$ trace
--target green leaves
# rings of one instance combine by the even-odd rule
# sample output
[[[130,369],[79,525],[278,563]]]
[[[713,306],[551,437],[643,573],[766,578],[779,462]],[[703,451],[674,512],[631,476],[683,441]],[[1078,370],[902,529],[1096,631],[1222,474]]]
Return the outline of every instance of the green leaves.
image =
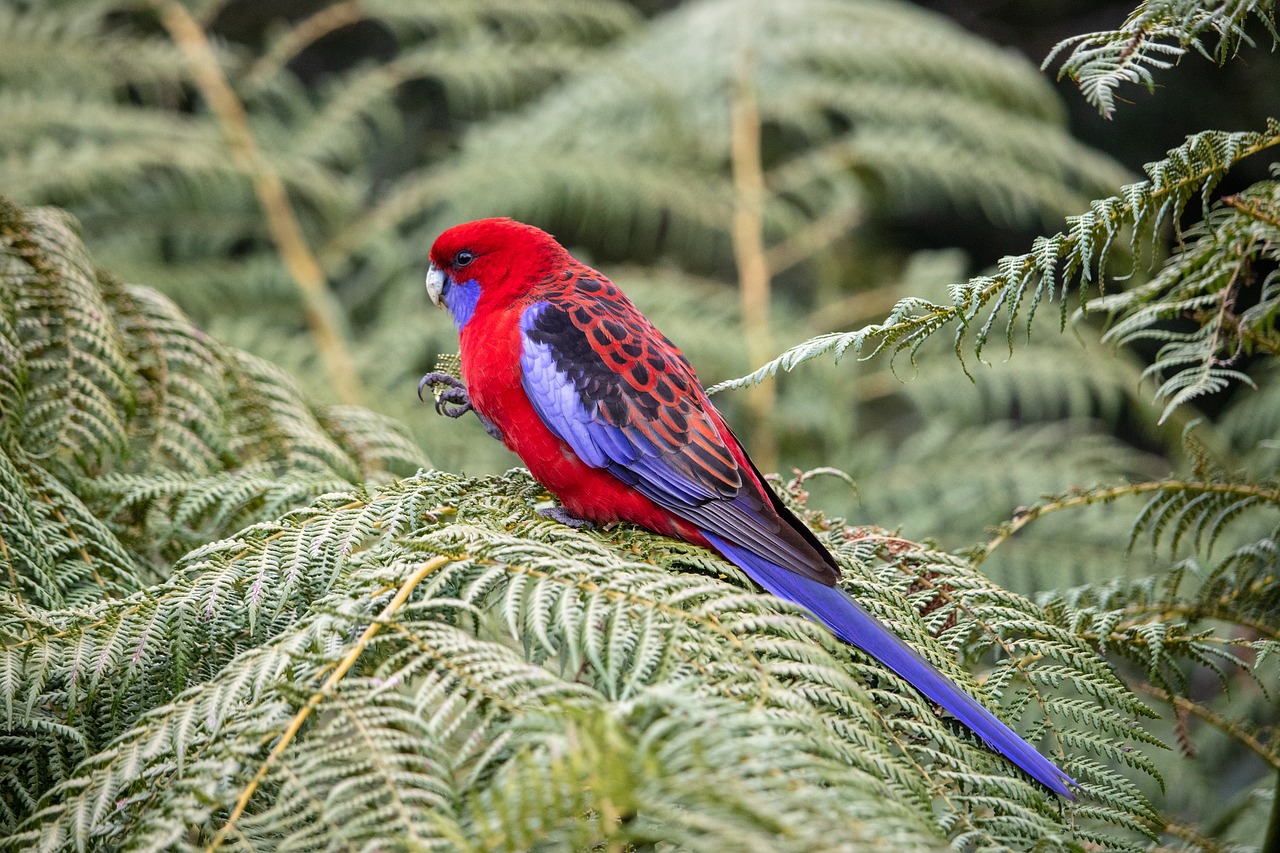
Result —
[[[1126,83],[1140,83],[1150,90],[1155,88],[1155,71],[1167,70],[1193,49],[1202,55],[1223,64],[1237,52],[1242,44],[1254,45],[1245,28],[1255,17],[1274,41],[1280,41],[1274,22],[1275,0],[1236,0],[1232,2],[1206,3],[1199,0],[1143,0],[1117,30],[1090,33],[1066,39],[1052,49],[1041,67],[1048,68],[1066,51],[1057,75],[1075,81],[1088,101],[1109,119],[1115,110],[1116,90]]]
[[[433,471],[377,488],[383,464],[420,465],[401,433],[367,411],[309,406],[281,370],[201,336],[162,296],[99,276],[61,216],[5,207],[2,288],[40,298],[5,298],[5,345],[20,356],[6,366],[0,536],[10,588],[0,600],[0,813],[6,845],[49,850],[215,843],[235,847],[406,843],[429,848],[522,849],[571,843],[677,844],[689,849],[935,848],[946,841],[1023,847],[1029,839],[1106,837],[1105,825],[1145,827],[1151,809],[1114,770],[1084,755],[1146,766],[1119,744],[1151,740],[1132,725],[1139,706],[1104,665],[1027,601],[993,586],[961,559],[925,549],[886,549],[839,523],[823,523],[852,591],[943,668],[1052,746],[1093,802],[1068,813],[969,734],[938,717],[902,680],[832,638],[794,606],[755,592],[736,570],[703,550],[623,527],[602,535],[571,530],[536,514],[542,490],[523,473],[475,481]],[[76,412],[24,403],[55,399],[66,385],[112,429],[72,429]],[[984,691],[955,660],[999,650]],[[60,453],[30,454],[27,432],[65,443]],[[62,330],[87,319],[71,340]],[[1066,689],[1077,701],[1055,706]]]
[[[902,837],[917,850],[958,839],[1017,847],[1036,837],[1091,837],[1103,824],[1141,825],[1150,812],[1113,771],[1082,756],[1128,757],[1136,704],[1105,666],[1028,602],[990,585],[962,561],[920,548],[882,561],[877,547],[836,526],[826,536],[846,567],[851,590],[955,677],[967,679],[951,655],[998,647],[1002,658],[980,692],[1068,751],[1058,753],[1095,802],[1072,816],[959,727],[939,718],[900,679],[833,639],[789,604],[751,591],[733,568],[703,551],[626,528],[601,537],[556,525],[533,512],[539,489],[524,473],[480,481],[433,473],[397,483],[371,495],[336,495],[279,523],[261,524],[192,554],[168,583],[127,599],[65,614],[5,653],[45,663],[46,677],[3,697],[14,728],[92,725],[86,762],[51,788],[12,840],[50,850],[82,845],[165,844],[194,832],[207,843],[244,790],[254,791],[226,846],[416,838],[425,846],[518,849],[575,839],[770,849],[821,849]],[[254,790],[249,782],[310,695],[319,704]],[[389,614],[388,597],[412,572],[439,555],[447,557]],[[315,688],[355,651],[354,667],[330,689]],[[1063,717],[1046,711],[1065,689],[1080,696]],[[306,576],[289,578],[290,554],[306,554]],[[382,610],[367,648],[352,645]],[[47,753],[67,737],[49,735],[38,746]]]
[[[1026,65],[918,11],[880,3],[693,3],[646,23],[625,3],[339,2],[217,56],[363,344],[361,374],[411,401],[412,376],[433,349],[412,275],[438,222],[500,206],[551,218],[601,258],[661,256],[718,278],[728,208],[726,92],[747,31],[767,162],[769,262],[787,299],[813,307],[806,335],[877,316],[848,283],[891,279],[869,215],[956,206],[1007,224],[1085,211],[988,275],[941,288],[907,279],[886,322],[810,340],[759,375],[822,354],[908,352],[923,374],[903,395],[888,372],[859,377],[857,403],[833,393],[834,372],[782,397],[798,443],[857,473],[866,517],[965,544],[1005,511],[1015,520],[969,556],[808,511],[805,475],[785,494],[837,554],[849,591],[1082,781],[1081,802],[1056,802],[893,676],[705,551],[626,528],[580,533],[535,514],[548,497],[522,472],[478,479],[425,470],[427,462],[402,429],[367,410],[313,405],[286,370],[215,340],[222,336],[305,372],[296,303],[242,172],[226,158],[219,127],[190,99],[186,63],[141,14],[105,2],[0,14],[0,135],[8,190],[75,206],[105,265],[179,295],[211,321],[203,334],[165,296],[100,273],[65,214],[0,206],[0,847],[19,849],[354,848],[1000,849],[1136,850],[1176,836],[1209,849],[1251,839],[1271,781],[1253,782],[1218,816],[1225,774],[1190,763],[1196,749],[1240,772],[1275,767],[1276,583],[1274,344],[1275,184],[1267,181],[1213,207],[1216,184],[1241,159],[1280,143],[1280,131],[1196,134],[1124,189],[1114,165],[1071,141],[1047,85]],[[1176,478],[1153,452],[1178,430],[1145,411],[1136,357],[1118,368],[1103,348],[1027,347],[960,398],[943,344],[980,360],[1054,299],[1063,324],[1077,294],[1112,318],[1108,340],[1150,349],[1168,418],[1250,379],[1262,390],[1204,427],[1206,447],[1186,447],[1195,475]],[[1123,36],[1086,37],[1069,61],[1101,105],[1126,78],[1149,83],[1167,44],[1234,51],[1244,21],[1271,3],[1206,9],[1173,3],[1141,6]],[[666,271],[625,276],[652,282],[653,311],[697,363],[723,376],[743,370],[732,334],[737,319],[720,281]],[[317,37],[358,23],[385,40],[391,56],[303,85],[295,75]],[[1131,261],[1151,253],[1198,195],[1207,213],[1151,282],[1115,293]],[[476,424],[453,423],[429,436],[441,466],[475,465],[457,448],[485,440]],[[1036,605],[979,573],[977,561],[1023,588],[1077,582]],[[1133,520],[1135,561],[1122,563],[1124,528]],[[411,92],[418,124],[405,125],[399,99]],[[857,418],[872,409],[884,448]],[[962,258],[937,277],[964,280]]]
[[[1162,420],[1183,404],[1239,383],[1253,385],[1253,380],[1237,366],[1254,353],[1274,354],[1280,345],[1275,318],[1280,298],[1280,277],[1274,266],[1280,259],[1280,183],[1266,180],[1214,207],[1205,220],[1187,231],[1182,249],[1147,284],[1094,300],[1087,309],[1108,314],[1113,320],[1105,339],[1125,346],[1151,342],[1160,346],[1146,373],[1163,379],[1156,396],[1165,402]],[[1193,327],[1186,330],[1171,320],[1193,319]]]
[[[25,212],[0,199],[0,337],[7,355],[0,378],[0,487],[7,500],[0,531],[9,546],[0,555],[15,594],[51,608],[92,601],[104,594],[125,595],[167,574],[170,562],[194,546],[263,518],[273,518],[319,494],[386,476],[388,467],[411,472],[425,461],[400,428],[371,413],[347,408],[316,408],[303,401],[293,380],[268,364],[215,343],[194,328],[168,300],[145,288],[126,286],[96,271],[66,214],[48,209]]]
[[[1155,241],[1163,225],[1176,221],[1197,194],[1207,206],[1213,188],[1234,164],[1246,157],[1280,144],[1280,120],[1272,119],[1265,131],[1232,133],[1208,131],[1194,135],[1161,161],[1147,165],[1148,180],[1123,187],[1118,195],[1092,202],[1090,212],[1069,218],[1067,231],[1037,239],[1029,253],[1001,258],[994,275],[980,276],[950,287],[950,303],[934,303],[914,297],[902,299],[884,321],[857,330],[820,335],[795,346],[748,375],[715,386],[712,391],[749,386],[825,354],[838,360],[849,352],[866,359],[883,352],[915,354],[926,340],[945,328],[953,328],[956,354],[962,359],[967,343],[979,359],[993,331],[1003,319],[1006,340],[1011,351],[1020,313],[1029,329],[1043,300],[1058,300],[1063,325],[1069,308],[1068,294],[1074,288],[1087,297],[1087,287],[1095,282],[1100,290],[1110,275],[1107,263],[1117,246],[1126,247],[1133,258],[1141,257],[1143,247]],[[1169,366],[1186,364],[1185,354],[1171,351],[1167,357]],[[1116,305],[1131,305],[1135,297],[1120,295]],[[1190,287],[1205,287],[1198,279]],[[1206,344],[1216,353],[1216,342]],[[1195,393],[1203,393],[1207,386],[1201,385]]]

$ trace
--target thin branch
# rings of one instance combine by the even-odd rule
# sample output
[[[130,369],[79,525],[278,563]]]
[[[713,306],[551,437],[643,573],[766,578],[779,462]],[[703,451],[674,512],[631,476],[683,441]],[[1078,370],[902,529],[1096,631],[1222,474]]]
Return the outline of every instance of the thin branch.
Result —
[[[367,627],[319,688],[293,718],[268,756],[239,797],[231,814],[205,850],[208,853],[218,848],[244,812],[251,798],[276,762],[287,748],[311,713],[331,692],[333,688],[348,672],[379,630],[404,603],[415,588],[426,577],[449,562],[451,558],[441,555],[427,561],[403,583],[394,597]]]
[[[320,355],[339,399],[347,405],[359,405],[362,396],[361,383],[348,348],[339,311],[329,290],[326,276],[307,244],[281,178],[268,164],[251,132],[243,105],[226,80],[204,31],[186,8],[174,0],[152,0],[170,36],[186,55],[198,87],[223,130],[236,165],[250,176],[259,202],[286,267],[302,295],[305,315]]]
[[[1257,633],[1261,637],[1280,642],[1280,631],[1272,624],[1224,608],[1221,600],[1215,604],[1206,605],[1185,603],[1177,604],[1157,602],[1126,606],[1122,611],[1127,617],[1115,625],[1115,635],[1122,635],[1131,627],[1156,621],[1169,621],[1179,617],[1191,620],[1213,620],[1249,629]],[[1085,639],[1089,639],[1088,634],[1081,634]],[[1132,638],[1125,641],[1132,642]]]
[[[1258,220],[1280,230],[1280,217],[1268,210],[1249,200],[1242,199],[1239,193],[1222,198],[1223,204],[1232,207],[1250,217]]]
[[[765,257],[769,269],[776,275],[805,260],[827,247],[865,221],[866,213],[860,206],[840,207],[827,213],[784,241],[769,248]]]
[[[298,23],[276,42],[250,68],[245,78],[246,84],[253,88],[261,87],[305,49],[328,34],[365,19],[368,15],[362,8],[359,0],[348,0],[324,8]]]
[[[986,546],[986,556],[1029,523],[1053,512],[1114,500],[1120,497],[1172,490],[1191,490],[1206,493],[1234,494],[1243,497],[1255,497],[1273,504],[1280,504],[1280,491],[1249,484],[1194,481],[1169,481],[1165,480],[1123,485],[1081,492],[1070,496],[1053,500],[1038,506],[1022,509],[1010,520],[1004,524]]]
[[[1253,733],[1202,705],[1184,697],[1172,694],[1154,685],[1142,683],[1135,685],[1135,689],[1148,694],[1171,705],[1175,708],[1192,714],[1258,755],[1265,763],[1274,768],[1280,770],[1280,758]]]

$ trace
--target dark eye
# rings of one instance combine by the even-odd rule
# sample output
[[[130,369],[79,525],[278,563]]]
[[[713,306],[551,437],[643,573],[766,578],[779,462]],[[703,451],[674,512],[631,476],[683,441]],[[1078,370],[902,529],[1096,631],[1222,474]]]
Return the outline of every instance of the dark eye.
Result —
[[[475,258],[474,253],[464,250],[457,253],[453,260],[453,265],[458,268],[464,267],[470,264]]]

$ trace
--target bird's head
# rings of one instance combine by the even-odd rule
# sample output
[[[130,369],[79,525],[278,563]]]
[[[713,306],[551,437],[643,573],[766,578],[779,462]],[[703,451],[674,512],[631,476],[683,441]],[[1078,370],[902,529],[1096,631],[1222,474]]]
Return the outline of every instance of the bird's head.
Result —
[[[517,301],[527,294],[557,261],[563,261],[567,254],[551,235],[535,227],[504,218],[478,220],[454,226],[441,234],[432,246],[426,284],[428,294],[436,307],[448,307],[459,330],[468,323],[482,297],[489,308],[499,308]]]

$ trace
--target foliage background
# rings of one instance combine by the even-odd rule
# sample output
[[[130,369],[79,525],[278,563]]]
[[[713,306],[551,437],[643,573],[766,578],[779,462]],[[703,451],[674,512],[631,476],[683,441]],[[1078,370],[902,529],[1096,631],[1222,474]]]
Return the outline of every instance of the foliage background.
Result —
[[[806,825],[817,788],[877,790],[848,767],[911,789],[918,810],[870,812],[866,795],[834,808],[850,845],[889,828],[917,844],[1022,846],[1031,838],[1102,844],[1258,845],[1274,803],[1276,569],[1275,191],[1272,117],[1280,115],[1272,4],[1144,3],[1135,24],[1206,19],[1200,42],[1223,66],[1190,52],[1177,68],[1090,102],[1054,69],[1107,76],[1060,53],[1047,74],[1035,67],[1061,39],[1120,26],[1128,6],[929,3],[968,28],[906,3],[840,2],[243,2],[7,1],[0,6],[0,192],[26,207],[5,207],[5,491],[23,511],[6,513],[6,822],[15,844],[208,843],[283,726],[304,708],[420,553],[445,550],[454,560],[429,587],[444,604],[386,614],[397,640],[360,661],[349,687],[350,726],[377,719],[388,756],[411,763],[380,785],[357,773],[371,815],[390,786],[428,792],[402,815],[451,814],[408,834],[417,839],[652,843],[651,835],[581,799],[513,803],[512,787],[546,772],[572,790],[598,753],[635,755],[635,777],[590,781],[591,791],[642,791],[629,811],[655,813],[719,784],[736,793],[700,806],[721,821],[679,839],[787,838],[810,850],[829,824]],[[895,588],[904,632],[989,668],[988,695],[1036,729],[1090,785],[1091,804],[1064,817],[996,773],[987,757],[917,707],[887,715],[911,733],[893,747],[829,729],[873,706],[835,699],[817,720],[772,728],[776,750],[729,779],[705,775],[739,754],[656,777],[653,762],[728,746],[663,740],[672,721],[747,713],[715,693],[724,673],[689,680],[688,661],[717,660],[716,639],[678,633],[653,611],[648,574],[616,549],[638,549],[663,567],[742,582],[723,566],[622,530],[600,542],[540,528],[526,511],[535,489],[516,475],[474,481],[430,473],[381,489],[419,467],[484,476],[513,464],[474,422],[442,422],[411,395],[416,379],[454,346],[448,320],[429,311],[420,285],[426,247],[448,223],[498,213],[541,224],[614,277],[688,354],[708,385],[745,374],[789,345],[892,315],[916,333],[858,338],[877,359],[816,359],[766,385],[717,396],[768,470],[842,469],[858,484],[816,474],[794,482],[859,583]],[[1107,296],[1068,275],[1031,328],[1021,295],[994,303],[1025,309],[978,355],[984,312],[958,342],[952,326],[915,323],[921,304],[987,306],[959,284],[1058,231]],[[245,814],[251,847],[351,816],[297,801],[335,782],[342,715],[319,721]],[[689,580],[698,608],[737,613],[765,659],[805,669],[783,696],[858,694],[866,664],[788,645],[803,625]],[[766,765],[824,756],[793,808],[753,824],[760,800],[778,797]],[[1120,677],[1163,718],[1134,725],[1142,707],[1080,656],[1080,643],[1109,652]],[[376,685],[412,654],[424,672],[411,711]],[[448,746],[465,733],[491,751],[412,765],[410,743]],[[474,695],[437,671],[443,649],[477,657]],[[189,716],[230,721],[203,731],[199,770],[185,771]],[[564,579],[582,600],[547,628],[548,590]],[[615,643],[593,652],[590,611],[609,601]],[[483,580],[485,560],[561,580]],[[1153,191],[1103,206],[1154,160]],[[221,652],[166,672],[166,646]],[[1164,152],[1209,129],[1257,132],[1259,139],[1208,135],[1173,159]],[[345,493],[303,513],[325,532],[279,518],[322,494]],[[142,793],[155,777],[187,781],[159,805]],[[451,689],[486,709],[474,721],[439,697]],[[1063,685],[1061,705],[1025,713],[1047,684]],[[568,760],[530,745],[549,736],[579,745]],[[634,684],[613,683],[632,655],[646,663]],[[958,631],[957,608],[988,628]],[[1094,57],[1104,66],[1118,55],[1104,38]],[[348,846],[375,838],[356,820]],[[1044,659],[1017,673],[1018,650]],[[957,799],[961,777],[986,780]],[[726,732],[763,725],[748,713]],[[292,565],[271,543],[292,542]],[[728,701],[767,701],[746,689]]]

